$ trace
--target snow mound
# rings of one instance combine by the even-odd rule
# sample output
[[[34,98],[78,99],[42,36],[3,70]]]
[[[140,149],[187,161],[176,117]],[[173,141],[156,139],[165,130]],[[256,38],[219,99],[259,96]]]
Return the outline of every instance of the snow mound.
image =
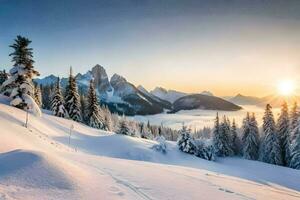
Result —
[[[75,187],[70,178],[65,174],[62,171],[58,166],[48,159],[43,154],[31,151],[16,150],[5,153],[0,154],[0,177],[6,184],[24,187],[40,188],[55,189],[59,189],[70,190]]]

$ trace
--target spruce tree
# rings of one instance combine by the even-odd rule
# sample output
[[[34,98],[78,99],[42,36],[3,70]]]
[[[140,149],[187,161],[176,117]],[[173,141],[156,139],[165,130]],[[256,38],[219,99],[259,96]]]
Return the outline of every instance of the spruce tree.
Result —
[[[41,89],[40,85],[36,84],[34,86],[34,99],[37,105],[41,108],[42,106],[42,96]]]
[[[273,114],[271,109],[272,109],[271,105],[267,104],[265,112],[263,119],[263,128],[264,138],[263,142],[262,161],[263,161],[267,163],[278,165],[282,165],[283,164],[282,157],[282,152],[280,144],[280,140],[277,131],[276,133],[276,128]]]
[[[29,108],[36,113],[40,114],[40,110],[34,100],[34,86],[32,80],[35,76],[39,76],[39,72],[34,69],[33,63],[34,63],[33,59],[33,55],[32,48],[27,47],[30,45],[31,41],[26,38],[21,36],[17,36],[14,44],[10,46],[14,51],[10,55],[14,64],[13,68],[9,71],[10,75],[9,79],[4,82],[1,87],[1,91],[4,91],[4,93],[12,98],[10,104],[16,107],[23,109],[27,109]]]
[[[72,73],[72,68],[70,68],[70,74],[67,87],[66,88],[65,107],[68,112],[69,117],[73,120],[79,122],[83,121],[82,120],[81,111],[80,98],[78,92],[76,81],[76,80]]]
[[[243,157],[246,159],[253,160],[257,160],[259,156],[259,134],[257,122],[255,117],[254,112],[251,117],[249,113],[247,113],[247,115],[245,119],[243,121],[243,128],[242,143],[242,147]]]
[[[285,101],[282,105],[280,116],[279,116],[277,124],[277,129],[280,141],[280,143],[282,151],[282,155],[283,165],[287,166],[289,162],[290,156],[290,138],[291,140],[290,132],[291,132],[289,127],[290,123],[289,118],[288,106],[286,102]]]
[[[182,129],[180,131],[180,135],[177,141],[178,147],[179,145],[179,150],[180,150],[186,153],[192,154],[196,153],[197,149],[195,142],[192,136],[191,135],[190,131],[187,127],[183,125]]]
[[[234,118],[232,124],[231,128],[231,132],[232,146],[231,147],[234,153],[234,155],[239,155],[240,151],[240,138],[238,137],[236,124]]]
[[[103,129],[105,129],[104,119],[101,115],[97,97],[96,94],[96,93],[93,80],[91,80],[90,83],[88,94],[88,103],[87,114],[87,118],[89,126],[96,128]]]
[[[233,155],[233,151],[230,146],[231,141],[230,134],[230,128],[227,120],[225,116],[224,115],[223,121],[220,125],[218,114],[218,112],[215,120],[215,124],[213,134],[213,145],[216,155],[217,156],[222,157],[229,156]]]
[[[80,97],[81,111],[82,121],[86,124],[88,124],[89,121],[87,116],[88,110],[88,102],[87,97],[83,94],[81,92]]]
[[[127,135],[131,135],[129,127],[127,122],[126,119],[123,118],[119,123],[119,128],[117,132],[117,134]]]
[[[53,114],[54,115],[59,117],[66,118],[68,117],[68,115],[67,111],[64,106],[64,100],[61,91],[60,84],[60,80],[58,77],[57,81],[56,86],[54,90],[54,94],[52,95],[51,106],[51,110]]]
[[[292,143],[291,148],[291,152],[289,165],[291,168],[298,169],[300,170],[300,134],[297,134],[295,138]],[[299,126],[296,128],[294,128],[299,130],[293,130],[298,132],[300,132],[300,128]]]
[[[300,116],[299,114],[297,101],[296,103],[295,101],[291,110],[290,117],[290,131],[293,132],[298,132],[293,130],[296,129],[298,125],[298,121]],[[296,135],[292,134],[291,136],[291,140],[294,140],[296,137]]]
[[[104,115],[105,125],[108,131],[113,131],[113,127],[112,114],[107,106],[103,106],[102,109]]]

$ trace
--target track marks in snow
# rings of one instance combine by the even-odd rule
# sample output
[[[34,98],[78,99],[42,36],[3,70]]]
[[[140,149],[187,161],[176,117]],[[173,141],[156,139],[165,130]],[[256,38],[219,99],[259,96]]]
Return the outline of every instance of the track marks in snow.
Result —
[[[100,168],[96,166],[92,165],[87,165],[97,170],[98,173],[103,176],[106,175],[112,178],[116,183],[117,184],[121,186],[119,187],[124,187],[128,189],[133,192],[136,196],[140,197],[140,199],[147,200],[153,200],[155,199],[151,197],[141,190],[145,190],[147,188],[141,188],[143,187],[136,186],[129,181],[121,178],[119,175],[114,175],[113,171],[109,169],[105,168]],[[110,186],[110,192],[117,195],[121,196],[125,196],[126,194],[123,192],[122,192],[120,188],[114,186]]]

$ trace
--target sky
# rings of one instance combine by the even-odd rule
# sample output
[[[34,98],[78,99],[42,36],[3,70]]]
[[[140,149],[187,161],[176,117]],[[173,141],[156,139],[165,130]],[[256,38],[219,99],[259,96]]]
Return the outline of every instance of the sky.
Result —
[[[0,69],[9,69],[12,64],[9,54],[13,50],[9,47],[17,35],[25,36],[32,40],[32,46],[34,50],[35,67],[40,72],[42,77],[52,74],[62,76],[67,76],[70,65],[77,72],[84,73],[97,64],[104,66],[110,76],[117,73],[123,76],[129,81],[136,85],[142,85],[149,90],[159,86],[166,88],[195,93],[208,90],[219,96],[230,96],[240,93],[247,95],[263,96],[276,92],[276,85],[283,80],[292,80],[299,85],[300,63],[300,1],[293,0],[175,0],[37,0],[0,0]]]

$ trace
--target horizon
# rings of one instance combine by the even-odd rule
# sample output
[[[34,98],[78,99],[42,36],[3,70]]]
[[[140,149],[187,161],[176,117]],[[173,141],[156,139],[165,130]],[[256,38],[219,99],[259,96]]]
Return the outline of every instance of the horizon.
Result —
[[[42,1],[32,0],[24,2],[13,0],[0,0],[0,27],[6,27],[6,31],[0,36],[0,58],[3,62],[1,68],[9,69],[11,65],[9,53],[13,50],[9,48],[17,34],[31,39],[36,69],[41,73],[41,78],[52,74],[56,76],[66,77],[70,66],[74,68],[74,73],[85,73],[98,63],[106,69],[110,78],[115,73],[124,77],[136,86],[141,85],[149,90],[159,87],[189,93],[199,93],[203,91],[209,91],[218,96],[234,96],[240,93],[244,95],[261,97],[275,93],[278,89],[278,83],[285,80],[292,80],[296,86],[295,92],[299,92],[299,79],[297,75],[300,71],[299,43],[300,27],[300,2],[292,1],[285,3],[279,0],[271,3],[257,0],[250,3],[243,1],[185,1],[125,1],[90,1],[86,3],[80,0],[72,1]],[[14,11],[18,11],[18,16],[14,15]]]

